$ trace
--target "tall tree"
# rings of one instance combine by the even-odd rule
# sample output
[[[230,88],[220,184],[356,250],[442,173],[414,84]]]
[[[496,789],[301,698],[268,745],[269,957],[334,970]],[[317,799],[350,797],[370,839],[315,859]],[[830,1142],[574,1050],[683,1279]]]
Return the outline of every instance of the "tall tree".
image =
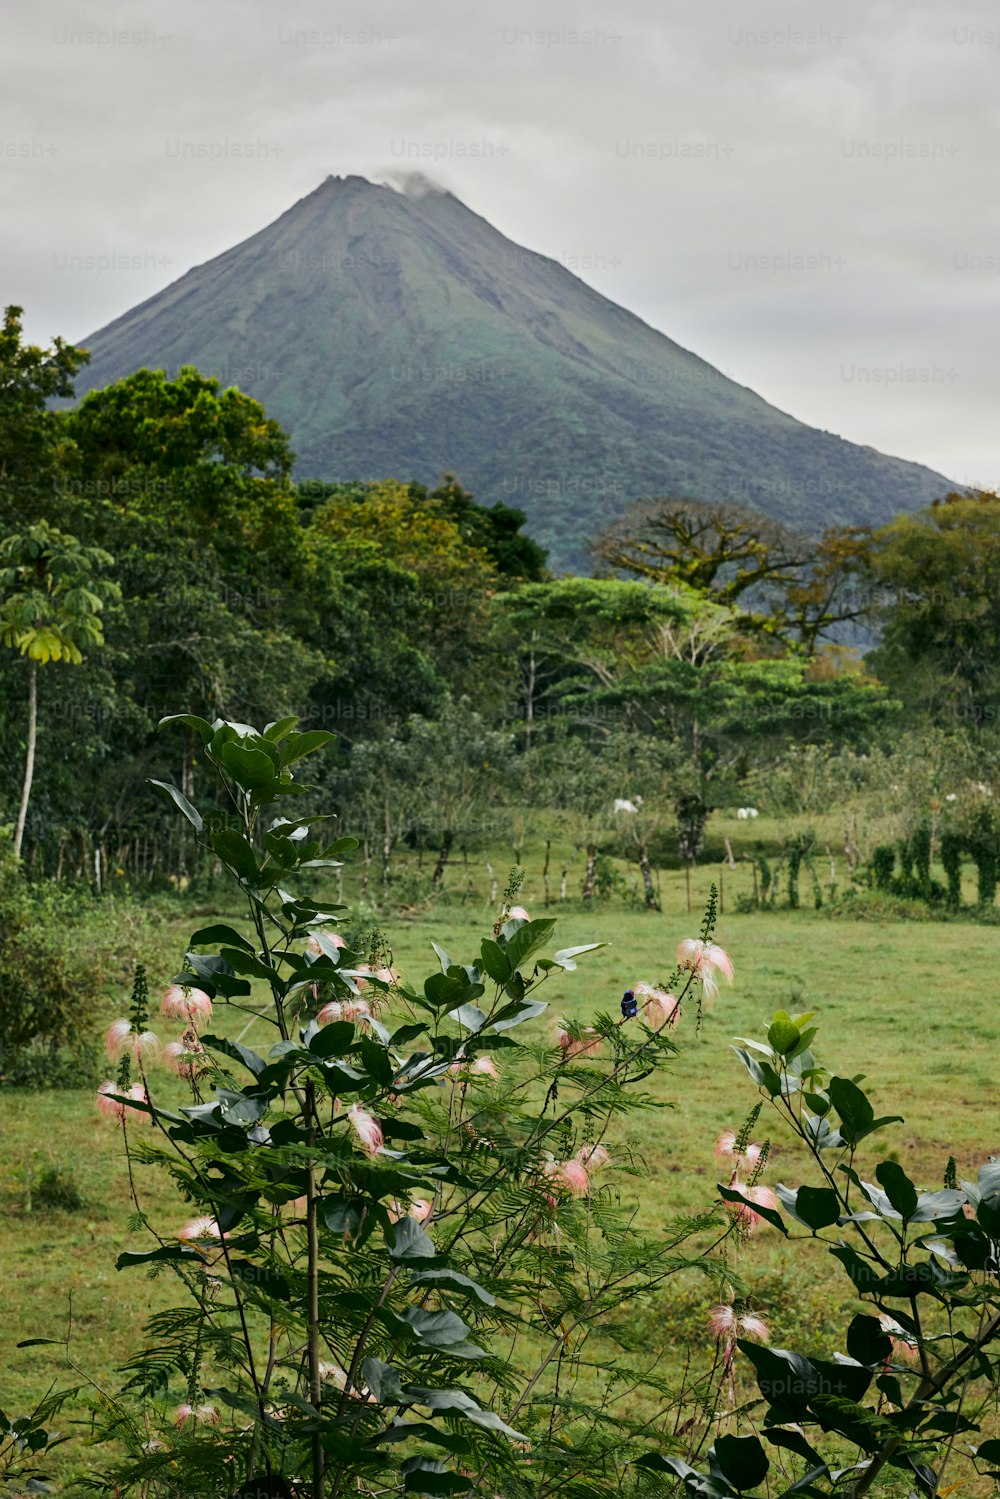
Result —
[[[34,771],[37,731],[37,666],[62,661],[79,665],[83,659],[81,646],[103,644],[101,613],[107,600],[118,596],[118,585],[100,574],[113,565],[114,558],[100,548],[88,546],[42,521],[0,541],[0,643],[19,652],[28,662],[28,723],[25,767],[14,841],[15,854],[20,857]]]
[[[22,329],[23,309],[13,305],[6,307],[0,338],[0,516],[6,529],[37,518],[57,490],[65,457],[63,435],[58,415],[49,408],[51,400],[72,396],[74,377],[90,356],[56,337],[50,350],[24,343]]]
[[[812,655],[820,638],[836,626],[867,617],[871,613],[870,570],[871,533],[867,527],[830,527],[817,539],[807,538],[762,514],[731,502],[717,503],[662,498],[635,502],[592,543],[592,552],[603,566],[657,583],[685,585],[714,602],[734,611],[737,628],[751,636],[771,640],[770,650],[792,647]]]
[[[876,533],[873,568],[881,589],[883,636],[879,646],[868,658],[870,666],[912,707],[922,709],[939,721],[960,720],[982,724],[1000,721],[1000,495],[983,489],[968,495],[954,493],[917,515],[900,517]]]

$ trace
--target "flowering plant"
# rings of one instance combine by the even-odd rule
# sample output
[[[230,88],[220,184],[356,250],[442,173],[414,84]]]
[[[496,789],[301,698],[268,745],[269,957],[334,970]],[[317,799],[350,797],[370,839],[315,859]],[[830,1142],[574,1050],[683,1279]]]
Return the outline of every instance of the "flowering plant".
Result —
[[[1000,1483],[1000,1440],[979,1441],[983,1420],[995,1404],[1000,1365],[1000,1160],[987,1160],[974,1181],[959,1181],[951,1158],[941,1189],[921,1190],[893,1157],[865,1165],[872,1139],[901,1118],[878,1116],[858,1077],[835,1076],[815,1058],[813,1017],[778,1011],[763,1040],[740,1040],[734,1048],[748,1074],[814,1165],[819,1184],[765,1188],[758,1181],[769,1149],[749,1143],[761,1104],[740,1133],[726,1132],[718,1141],[717,1154],[733,1163],[732,1176],[718,1188],[731,1214],[748,1228],[763,1220],[807,1249],[823,1243],[847,1273],[858,1310],[847,1327],[844,1349],[832,1359],[766,1345],[769,1329],[737,1298],[714,1309],[712,1323],[727,1370],[739,1349],[751,1365],[761,1398],[742,1407],[753,1423],[753,1434],[720,1434],[709,1452],[707,1474],[677,1455],[645,1454],[639,1466],[680,1480],[681,1493],[721,1498],[749,1493],[860,1496],[903,1479],[907,1494],[966,1492],[975,1470]],[[946,1487],[945,1471],[960,1459],[966,1467],[965,1479]]]
[[[117,1397],[102,1391],[101,1421],[120,1449],[97,1486],[120,1495],[285,1495],[335,1499],[344,1492],[446,1496],[484,1488],[526,1494],[624,1482],[628,1462],[648,1450],[666,1388],[653,1368],[631,1368],[623,1307],[649,1303],[682,1270],[721,1275],[712,1249],[730,1230],[711,1213],[643,1234],[619,1188],[630,1159],[611,1160],[609,1126],[653,1101],[641,1085],[673,1058],[680,1012],[731,973],[727,955],[711,941],[714,906],[665,985],[637,984],[621,1014],[600,1013],[547,1041],[538,1026],[548,1006],[538,993],[602,944],[550,950],[554,921],[533,919],[515,904],[519,881],[512,877],[495,924],[470,961],[436,949],[438,967],[418,988],[400,978],[379,935],[358,951],[335,930],[344,908],[288,890],[299,874],[321,879],[354,844],[345,837],[325,846],[311,832],[317,820],[282,810],[305,791],[292,770],[331,736],[296,732],[293,719],[255,729],[184,715],[228,793],[234,816],[209,820],[173,785],[162,788],[232,876],[248,905],[245,930],[220,922],[196,931],[160,1009],[183,1033],[164,1048],[150,1029],[145,974],[137,974],[130,1015],[112,1025],[107,1046],[119,1069],[99,1090],[98,1105],[123,1135],[142,1246],[119,1255],[118,1269],[169,1270],[183,1295],[177,1307],[154,1314]],[[188,1206],[171,1227],[153,1223],[139,1200],[137,1163],[166,1169]],[[178,1073],[192,1093],[184,1107],[166,1107],[154,1068],[160,1058]],[[225,1017],[271,1026],[272,1045],[251,1049]],[[655,1403],[633,1412],[628,1394],[638,1383]]]

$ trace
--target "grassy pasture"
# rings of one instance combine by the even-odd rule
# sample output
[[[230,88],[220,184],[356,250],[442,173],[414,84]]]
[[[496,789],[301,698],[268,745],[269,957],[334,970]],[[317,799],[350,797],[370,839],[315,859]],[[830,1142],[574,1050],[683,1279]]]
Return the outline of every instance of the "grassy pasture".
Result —
[[[818,1058],[843,1076],[864,1073],[878,1112],[903,1113],[906,1122],[875,1138],[872,1149],[891,1150],[920,1187],[939,1187],[948,1154],[956,1154],[960,1177],[1000,1147],[995,1057],[1000,1024],[992,981],[1000,955],[1000,928],[965,921],[890,922],[834,920],[819,911],[735,914],[736,895],[750,887],[749,869],[725,870],[724,911],[717,934],[736,964],[736,983],[724,990],[697,1038],[689,1015],[677,1031],[681,1054],[659,1088],[658,1107],[635,1117],[616,1149],[641,1169],[643,1179],[620,1177],[622,1195],[636,1200],[646,1228],[711,1203],[719,1176],[713,1144],[722,1128],[738,1126],[756,1100],[756,1091],[729,1047],[733,1036],[760,1036],[774,1008],[816,1011]],[[146,1310],[171,1302],[171,1277],[114,1270],[117,1253],[138,1243],[125,1228],[131,1206],[117,1129],[96,1116],[90,1093],[4,1094],[0,1184],[0,1260],[5,1305],[0,1334],[0,1404],[9,1414],[24,1410],[54,1382],[73,1382],[57,1350],[15,1348],[21,1337],[62,1337],[72,1293],[74,1359],[100,1383],[115,1384],[114,1368],[128,1355]],[[585,1019],[601,1008],[614,1010],[625,986],[668,976],[677,939],[695,932],[714,867],[695,871],[690,917],[683,874],[662,875],[663,913],[624,909],[619,902],[556,905],[558,947],[601,939],[608,947],[544,988],[551,1009],[541,1028],[561,1013]],[[854,1305],[847,1280],[821,1247],[788,1246],[772,1228],[756,1233],[740,1266],[778,1344],[832,1354]],[[385,922],[398,970],[417,985],[436,966],[431,937],[459,961],[471,961],[493,920],[483,896],[490,885],[478,860],[450,872],[451,892],[436,909]],[[704,1319],[718,1289],[692,1275],[659,1304],[653,1341],[664,1351],[666,1367],[679,1367],[687,1349],[708,1342]],[[188,914],[160,912],[148,950],[134,954],[146,962],[154,995],[174,971],[193,926],[238,913],[200,903]],[[84,1199],[84,1208],[69,1213],[30,1203],[26,1183],[50,1165],[70,1174]],[[190,1216],[162,1172],[147,1172],[137,1182],[144,1206],[162,1225]],[[793,1148],[764,1112],[756,1137],[773,1139],[769,1183],[810,1180]],[[218,1027],[260,1046],[269,1040],[266,1024],[231,1012]],[[521,898],[533,915],[543,914],[539,852],[532,848]],[[109,998],[108,1020],[123,1012],[127,995]],[[86,1456],[64,1447],[66,1471]],[[501,855],[493,861],[502,883],[507,865]]]

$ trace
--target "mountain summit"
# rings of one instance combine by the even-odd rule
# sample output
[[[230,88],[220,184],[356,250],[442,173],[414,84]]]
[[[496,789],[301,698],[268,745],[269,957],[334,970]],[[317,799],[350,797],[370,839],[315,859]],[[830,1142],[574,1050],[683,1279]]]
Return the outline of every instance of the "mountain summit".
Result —
[[[417,177],[402,190],[352,176],[329,178],[265,229],[201,266],[83,341],[93,358],[77,382],[78,395],[147,366],[174,372],[188,363],[258,398],[291,435],[297,477],[414,479],[433,484],[450,469],[482,504],[500,500],[527,511],[531,533],[551,549],[553,566],[585,564],[584,540],[620,512],[628,499],[659,494],[740,501],[809,532],[832,523],[884,522],[896,511],[920,508],[955,485],[929,469],[858,446],[794,420],[591,288],[558,262],[513,243],[449,193]]]

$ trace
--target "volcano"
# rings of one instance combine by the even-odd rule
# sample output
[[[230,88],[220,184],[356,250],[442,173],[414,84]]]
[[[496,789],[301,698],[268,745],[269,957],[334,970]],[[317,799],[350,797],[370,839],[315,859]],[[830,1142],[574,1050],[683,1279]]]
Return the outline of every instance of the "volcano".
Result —
[[[188,364],[256,397],[290,434],[297,476],[344,480],[396,477],[433,485],[449,470],[485,505],[498,501],[519,507],[556,568],[587,567],[586,541],[635,498],[661,495],[741,502],[812,535],[831,524],[883,523],[900,510],[915,510],[957,486],[926,467],[853,444],[795,420],[589,286],[557,261],[513,243],[449,192],[425,184],[416,192],[351,176],[329,178],[260,232],[204,264],[82,341],[93,357],[76,382],[78,396],[148,366],[171,374]]]

